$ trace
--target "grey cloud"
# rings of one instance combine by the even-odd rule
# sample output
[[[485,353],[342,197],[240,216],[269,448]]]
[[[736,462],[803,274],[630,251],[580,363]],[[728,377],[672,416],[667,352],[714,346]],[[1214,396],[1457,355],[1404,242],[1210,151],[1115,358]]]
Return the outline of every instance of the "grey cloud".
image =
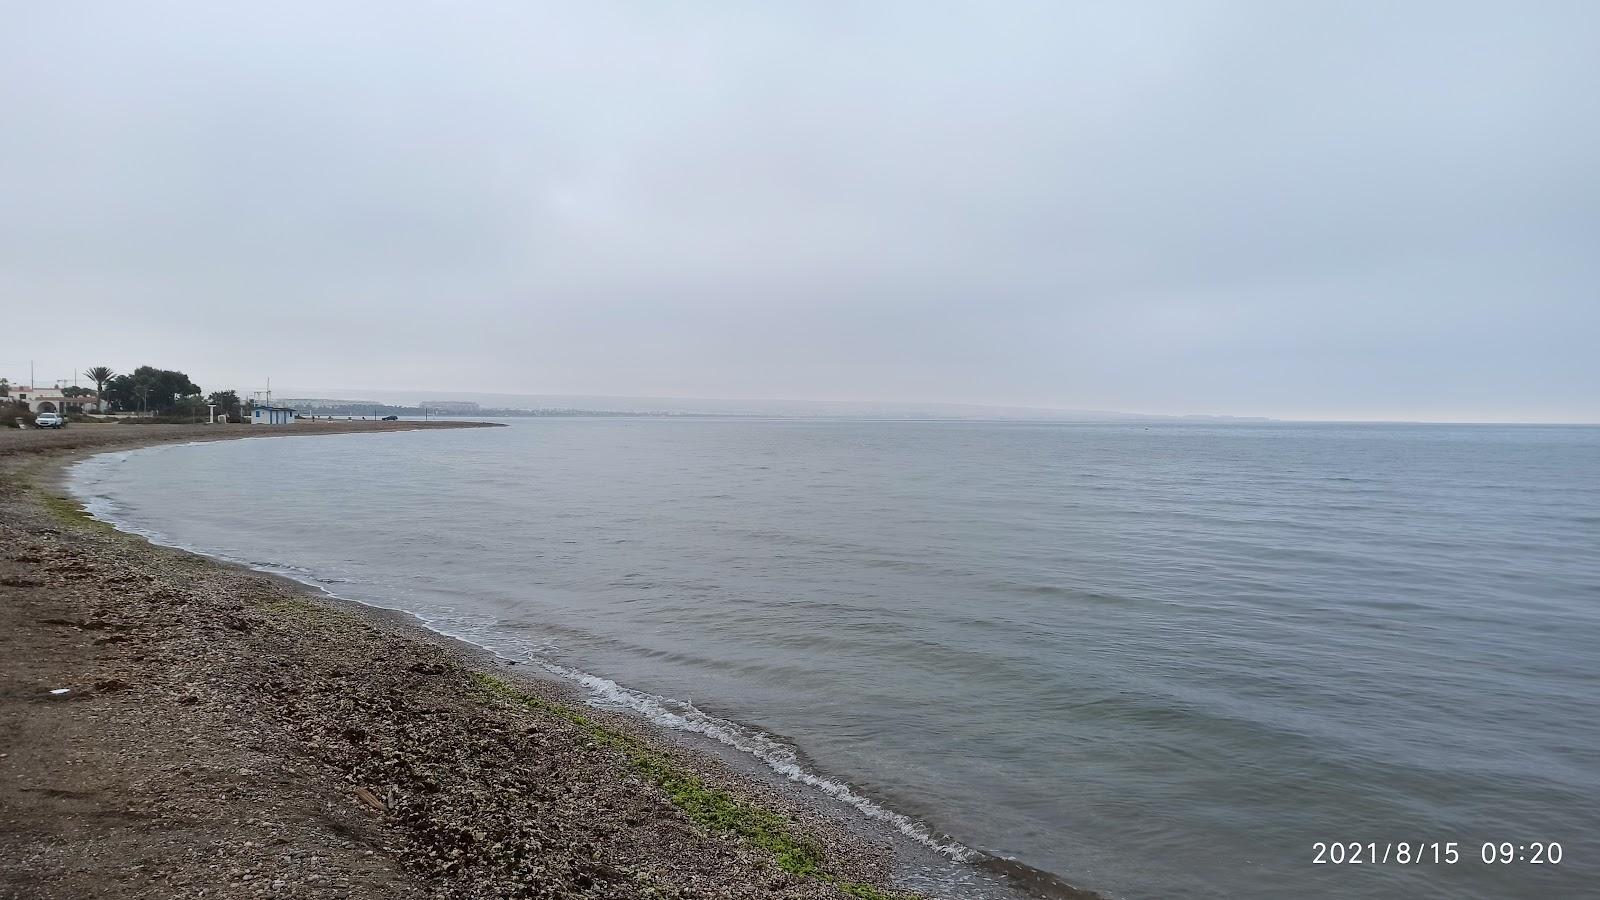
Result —
[[[235,9],[209,4],[9,4],[0,50],[0,289],[25,340],[8,340],[0,375],[60,377],[90,364],[177,364],[210,386],[404,387],[560,393],[893,400],[1291,416],[1600,420],[1596,233],[1600,235],[1599,14],[1593,4],[937,4],[446,6],[351,2]],[[106,329],[55,329],[62,310]]]

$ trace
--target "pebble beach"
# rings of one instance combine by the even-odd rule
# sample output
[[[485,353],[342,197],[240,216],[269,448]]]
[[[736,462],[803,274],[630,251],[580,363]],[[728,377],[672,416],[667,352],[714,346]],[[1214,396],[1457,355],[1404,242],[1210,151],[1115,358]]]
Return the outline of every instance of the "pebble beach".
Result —
[[[891,848],[624,717],[585,707],[564,689],[390,614],[329,598],[287,580],[156,546],[97,522],[62,495],[61,469],[86,454],[170,442],[262,436],[248,426],[76,426],[58,432],[20,431],[0,434],[0,815],[0,896],[8,900],[92,897],[560,898],[891,897]],[[341,422],[291,426],[296,434],[410,429],[422,423]]]

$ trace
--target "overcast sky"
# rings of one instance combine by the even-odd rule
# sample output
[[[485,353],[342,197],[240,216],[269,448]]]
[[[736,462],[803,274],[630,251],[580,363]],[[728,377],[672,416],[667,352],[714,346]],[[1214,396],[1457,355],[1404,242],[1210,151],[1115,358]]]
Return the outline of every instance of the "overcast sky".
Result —
[[[43,383],[95,364],[181,367],[207,388],[415,389],[747,398],[903,400],[1291,417],[1600,421],[1600,3],[742,3],[91,3],[0,0],[0,375],[26,381],[31,358]]]

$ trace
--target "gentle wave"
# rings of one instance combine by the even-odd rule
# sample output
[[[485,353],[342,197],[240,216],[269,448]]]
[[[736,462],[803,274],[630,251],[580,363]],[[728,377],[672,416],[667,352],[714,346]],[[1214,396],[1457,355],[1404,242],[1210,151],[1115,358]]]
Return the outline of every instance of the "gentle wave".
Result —
[[[957,862],[974,863],[990,856],[933,831],[922,823],[862,795],[847,784],[809,770],[800,763],[795,749],[762,732],[704,712],[689,702],[642,692],[609,679],[527,653],[517,660],[469,630],[457,631],[412,611],[341,594],[327,588],[328,583],[343,583],[343,579],[325,579],[306,569],[231,556],[209,548],[181,544],[155,530],[138,526],[121,516],[119,507],[109,496],[79,493],[78,468],[98,457],[73,464],[70,485],[87,513],[115,528],[161,545],[246,567],[258,572],[286,577],[338,599],[380,609],[403,612],[433,632],[467,643],[506,661],[531,661],[547,672],[587,688],[591,695],[589,702],[599,708],[626,709],[658,726],[700,735],[748,755],[787,780],[813,788],[873,820],[887,824],[905,836]],[[101,455],[123,462],[133,450]]]
[[[1478,900],[1580,895],[1577,869],[1372,869],[1355,882],[1307,871],[1301,851],[1309,841],[1382,823],[1401,833],[1594,833],[1600,774],[1593,719],[1600,566],[1593,553],[1600,480],[1600,430],[1427,427],[1063,427],[1032,424],[559,420],[474,432],[228,442],[98,465],[86,492],[109,495],[105,515],[165,532],[157,542],[309,567],[254,566],[322,588],[411,608],[423,624],[570,683],[579,701],[656,721],[832,808],[902,844],[903,881],[944,897],[1082,896],[1035,876],[1037,866],[1122,897],[1379,898],[1437,893]]]
[[[904,835],[959,862],[974,862],[985,855],[939,834],[914,819],[889,809],[857,792],[845,783],[816,774],[802,766],[794,749],[764,733],[706,713],[687,701],[675,700],[628,688],[608,679],[545,660],[534,660],[545,670],[582,685],[591,691],[598,706],[628,709],[658,725],[705,736],[758,759],[773,771],[792,781],[817,789],[869,817],[888,824]]]

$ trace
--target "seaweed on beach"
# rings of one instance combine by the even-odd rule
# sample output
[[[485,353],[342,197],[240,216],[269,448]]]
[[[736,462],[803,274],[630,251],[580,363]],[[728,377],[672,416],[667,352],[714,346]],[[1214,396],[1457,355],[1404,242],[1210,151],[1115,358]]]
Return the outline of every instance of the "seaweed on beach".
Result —
[[[571,708],[535,697],[492,675],[479,672],[472,675],[479,687],[491,697],[510,701],[540,713],[563,720],[585,731],[592,739],[619,750],[639,774],[667,794],[671,802],[695,822],[713,831],[734,835],[748,845],[771,853],[780,869],[791,874],[825,881],[845,894],[867,900],[889,900],[910,895],[892,893],[869,884],[841,879],[827,869],[823,853],[814,841],[807,839],[786,816],[740,799],[725,790],[712,786],[674,761],[670,756],[654,749],[638,739],[592,719]]]
[[[93,528],[109,532],[116,531],[110,525],[96,518],[79,503],[68,498],[42,492],[40,499],[43,506],[53,515],[64,523],[73,526]]]

